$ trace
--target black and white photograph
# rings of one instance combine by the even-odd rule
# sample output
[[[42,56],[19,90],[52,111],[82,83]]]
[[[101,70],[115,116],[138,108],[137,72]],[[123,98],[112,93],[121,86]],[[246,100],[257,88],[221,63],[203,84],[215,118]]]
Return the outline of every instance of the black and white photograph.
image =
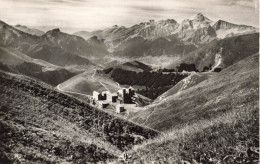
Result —
[[[259,164],[259,17],[259,0],[0,0],[0,164]]]

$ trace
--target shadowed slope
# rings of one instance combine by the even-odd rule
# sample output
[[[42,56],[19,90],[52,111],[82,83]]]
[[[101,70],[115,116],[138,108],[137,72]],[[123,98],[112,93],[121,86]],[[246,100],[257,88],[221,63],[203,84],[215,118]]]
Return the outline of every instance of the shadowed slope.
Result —
[[[54,86],[61,83],[75,75],[75,74],[63,68],[49,63],[43,60],[38,59],[34,59],[14,49],[10,48],[6,48],[0,47],[0,69],[11,72],[16,73],[24,74],[25,75],[39,79],[45,82]]]

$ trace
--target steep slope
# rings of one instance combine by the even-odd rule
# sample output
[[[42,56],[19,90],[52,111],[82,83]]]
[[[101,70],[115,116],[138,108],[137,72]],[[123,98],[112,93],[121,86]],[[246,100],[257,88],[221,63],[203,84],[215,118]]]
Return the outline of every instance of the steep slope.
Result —
[[[102,47],[102,42],[98,41],[94,41],[98,39],[96,38],[90,38],[90,40],[88,42],[82,38],[74,35],[70,35],[62,32],[58,29],[54,29],[45,33],[42,37],[45,40],[49,43],[65,50],[72,53],[77,54],[88,57],[92,56],[96,56],[100,57],[108,54],[108,53],[105,46]]]
[[[61,66],[70,65],[93,65],[89,60],[78,55],[78,54],[67,51],[64,49],[56,46],[51,43],[47,42],[47,40],[43,39],[44,37],[40,37],[22,32],[5,23],[0,21],[0,46],[5,47],[9,47],[14,48],[19,51],[33,58],[37,59],[41,59],[53,64]]]
[[[32,77],[39,79],[45,82],[54,86],[61,83],[75,75],[75,74],[70,72],[65,69],[49,63],[42,60],[30,58],[30,57],[15,50],[11,48],[6,48],[0,47],[0,64],[1,68],[0,69],[3,70],[11,72],[23,74]]]
[[[92,53],[96,55],[93,56],[97,58],[104,57],[106,55],[110,54],[109,53],[107,50],[107,48],[104,42],[104,39],[98,39],[97,36],[94,36],[90,38],[87,41],[88,44],[90,45]]]
[[[45,32],[42,31],[37,29],[32,29],[25,26],[19,25],[18,25],[14,26],[14,27],[19,30],[29,34],[38,36],[42,36]]]
[[[216,74],[217,73],[210,72],[200,73],[192,72],[190,75],[179,82],[173,87],[171,88],[167,91],[158,97],[154,102],[155,103],[159,102],[172,95],[177,94],[189,88],[199,84],[200,83],[208,79]]]
[[[200,13],[199,13],[192,19],[186,19],[183,21],[182,22],[178,30],[178,37],[180,37],[183,41],[197,45],[204,44],[208,43],[213,40],[216,39],[216,33],[214,29],[211,26],[212,21]]]
[[[0,163],[65,163],[96,163],[100,161],[104,162],[116,158],[121,155],[122,151],[130,148],[135,144],[139,143],[146,139],[157,135],[157,132],[138,126],[134,124],[109,115],[67,95],[61,94],[48,85],[23,76],[0,72],[0,133]]]
[[[258,32],[258,29],[254,27],[245,25],[239,25],[227,22],[223,20],[218,20],[213,26],[214,30],[215,29],[218,38],[222,38],[229,37],[233,35],[240,35],[248,33],[253,33]]]
[[[258,75],[259,71],[258,62],[258,54],[255,54],[225,69],[218,74],[215,75],[191,87],[185,88],[174,94],[167,96],[161,101],[149,106],[147,110],[139,113],[131,118],[133,120],[139,123],[141,123],[155,129],[163,131],[179,125],[192,122],[196,120],[215,117],[226,112],[237,108],[244,105],[249,105],[258,101]]]
[[[86,71],[71,78],[67,80],[59,85],[59,88],[65,91],[69,91],[79,93],[81,94],[92,95],[94,90],[99,92],[106,91],[117,92],[120,88],[117,83],[108,76],[101,71],[99,70],[97,70],[93,69],[95,70]]]
[[[195,64],[196,68],[200,71],[207,70],[205,69],[221,68],[225,68],[233,64],[238,61],[248,57],[248,55],[256,53],[259,51],[259,34],[257,33],[253,33],[255,34],[250,34],[232,37],[223,39],[224,40],[215,41],[196,50],[187,54],[184,56],[179,60],[174,61],[165,68],[175,68],[181,64],[182,63],[191,64]]]
[[[225,69],[217,75],[209,79],[183,91],[178,94],[169,95],[168,99],[164,102],[158,103],[157,108],[150,116],[145,124],[154,125],[163,123],[166,129],[170,129],[161,135],[140,145],[134,147],[129,153],[131,158],[127,162],[144,163],[158,162],[171,163],[252,163],[256,164],[259,163],[259,99],[259,55],[255,54]],[[145,115],[144,112],[138,116]],[[161,130],[164,128],[161,126]]]

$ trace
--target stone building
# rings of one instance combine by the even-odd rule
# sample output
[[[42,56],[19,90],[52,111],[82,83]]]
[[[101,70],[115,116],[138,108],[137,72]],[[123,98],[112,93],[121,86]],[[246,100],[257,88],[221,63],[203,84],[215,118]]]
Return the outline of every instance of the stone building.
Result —
[[[122,104],[118,104],[116,107],[116,113],[118,114],[124,111],[125,110],[123,105]]]
[[[106,98],[106,97],[99,93],[100,92],[94,91],[93,92],[93,98],[96,100],[105,100]]]
[[[125,89],[118,90],[117,94],[118,96],[118,102],[128,104],[134,103],[133,100],[133,98],[135,94],[135,90],[131,87],[127,88],[129,89],[123,88]]]
[[[106,96],[107,100],[110,102],[116,102],[118,97],[119,96],[115,93],[112,93],[108,92]]]
[[[93,98],[96,100],[101,100],[102,96],[99,92],[95,91],[93,91]]]

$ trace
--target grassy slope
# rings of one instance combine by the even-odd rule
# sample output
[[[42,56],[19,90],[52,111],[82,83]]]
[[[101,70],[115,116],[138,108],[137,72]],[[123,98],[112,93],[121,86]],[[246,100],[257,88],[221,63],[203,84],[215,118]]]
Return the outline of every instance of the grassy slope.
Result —
[[[23,76],[0,72],[0,151],[0,162],[9,163],[17,162],[30,163],[64,162],[81,163],[103,161],[115,158],[120,154],[122,150],[129,149],[135,144],[142,142],[146,138],[156,135],[157,133],[151,130],[143,128],[132,123],[130,123],[109,115],[88,105],[83,103],[76,99],[58,92],[48,85]]]
[[[162,129],[159,121],[164,119],[164,127],[170,129],[158,137],[138,146],[135,146],[129,153],[131,157],[129,160],[130,162],[145,163],[149,163],[153,161],[159,161],[169,163],[181,163],[186,161],[186,163],[259,163],[259,131],[259,104],[258,100],[259,94],[259,82],[258,78],[259,70],[258,62],[259,58],[257,53],[229,67],[225,70],[214,77],[198,84],[198,85],[184,91],[178,95],[173,95],[171,99],[172,104],[166,104],[164,108],[156,112],[148,122],[151,127]],[[153,122],[158,123],[159,126],[154,125]],[[161,120],[157,120],[159,115]]]
[[[249,102],[256,102],[258,98],[257,90],[258,92],[258,56],[256,54],[224,70],[218,74],[194,86],[176,94],[174,94],[165,98],[160,102],[151,106],[150,105],[146,111],[141,112],[131,119],[139,123],[145,123],[145,125],[158,130],[166,130],[178,125],[192,122],[201,119],[206,119],[214,117],[222,113]]]
[[[209,78],[215,74],[214,72],[209,72],[201,73],[192,72],[189,76],[178,83],[173,87],[161,95],[156,100],[154,103],[156,103],[162,99],[177,93],[196,85],[205,80]]]
[[[112,92],[117,92],[120,88],[115,81],[114,81],[109,77],[100,71],[90,70],[89,70],[82,73],[67,80],[61,84],[60,83],[60,88],[66,91],[71,91],[84,94],[91,95],[93,94],[93,91],[97,91],[101,93],[103,91],[107,91],[107,89]]]

